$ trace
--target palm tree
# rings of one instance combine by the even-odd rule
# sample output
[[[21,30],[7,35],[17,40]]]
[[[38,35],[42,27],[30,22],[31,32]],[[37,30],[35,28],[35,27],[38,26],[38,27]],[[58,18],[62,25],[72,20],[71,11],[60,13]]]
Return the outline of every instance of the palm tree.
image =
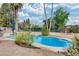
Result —
[[[46,20],[46,25],[48,31],[48,27],[47,16],[46,12],[45,3],[43,4],[44,8],[44,12]]]
[[[50,24],[49,31],[50,33],[51,27],[53,24],[52,25],[53,13],[53,2],[52,4],[51,15]]]
[[[15,21],[16,23],[16,33],[18,30],[18,11],[22,6],[22,4],[20,3],[8,3],[10,4],[6,3],[3,3],[1,7],[1,11],[3,12],[2,18],[5,22],[8,21],[8,22],[11,21]]]
[[[22,4],[20,3],[10,3],[9,6],[11,11],[12,19],[13,21],[14,19],[16,26],[15,24],[16,28],[15,26],[16,30],[17,33],[18,29],[18,11],[22,6]]]
[[[14,10],[14,19],[16,23],[16,33],[18,30],[18,11],[22,6],[22,4],[20,3],[15,3],[13,4]]]

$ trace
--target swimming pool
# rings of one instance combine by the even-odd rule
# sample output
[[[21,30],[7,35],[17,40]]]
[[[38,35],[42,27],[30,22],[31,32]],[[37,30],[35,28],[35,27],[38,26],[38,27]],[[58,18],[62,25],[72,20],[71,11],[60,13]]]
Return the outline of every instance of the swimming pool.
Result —
[[[46,46],[55,47],[65,48],[69,47],[72,43],[64,39],[54,37],[42,36],[35,36],[32,38],[35,43],[41,44]],[[15,40],[15,35],[11,35],[11,36],[6,37],[9,38],[12,40]]]
[[[41,36],[37,36],[33,37],[34,42],[45,45],[49,46],[54,47],[66,48],[70,46],[72,43],[64,39],[53,37]]]

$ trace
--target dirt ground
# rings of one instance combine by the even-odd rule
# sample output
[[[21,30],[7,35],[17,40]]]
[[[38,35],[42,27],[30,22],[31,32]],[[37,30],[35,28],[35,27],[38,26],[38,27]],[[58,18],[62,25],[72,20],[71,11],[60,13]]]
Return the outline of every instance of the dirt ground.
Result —
[[[50,51],[42,49],[31,48],[27,48],[16,45],[14,41],[8,40],[0,40],[0,56],[65,56],[63,54]]]

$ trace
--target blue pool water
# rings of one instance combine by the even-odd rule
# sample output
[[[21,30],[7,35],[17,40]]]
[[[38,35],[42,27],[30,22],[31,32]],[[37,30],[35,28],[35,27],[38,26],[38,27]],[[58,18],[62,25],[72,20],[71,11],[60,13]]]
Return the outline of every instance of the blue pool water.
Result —
[[[64,48],[69,47],[72,43],[66,40],[54,37],[50,37],[42,36],[36,36],[34,37],[33,38],[34,42],[38,43],[49,46],[58,47]]]
[[[12,39],[10,40],[15,40],[15,38],[16,40],[15,35],[11,35],[6,37]]]
[[[35,36],[32,38],[34,42],[48,46],[57,47],[65,48],[69,47],[72,43],[66,40],[54,37],[41,36]],[[15,39],[15,35],[10,35],[12,36],[7,37],[13,39],[14,40]]]

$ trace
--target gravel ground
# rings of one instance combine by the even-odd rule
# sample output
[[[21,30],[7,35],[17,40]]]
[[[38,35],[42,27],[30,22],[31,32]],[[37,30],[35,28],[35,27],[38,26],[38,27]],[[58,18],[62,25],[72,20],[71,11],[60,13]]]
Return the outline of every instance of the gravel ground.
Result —
[[[65,56],[63,54],[50,51],[42,49],[28,48],[23,47],[16,45],[14,41],[8,40],[0,40],[0,56]]]

